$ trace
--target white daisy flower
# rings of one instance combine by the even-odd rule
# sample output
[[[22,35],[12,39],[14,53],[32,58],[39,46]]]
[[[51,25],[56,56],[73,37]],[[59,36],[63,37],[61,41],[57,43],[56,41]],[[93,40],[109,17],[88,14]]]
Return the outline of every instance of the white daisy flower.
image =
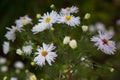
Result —
[[[18,31],[20,32],[24,30],[24,29],[18,27],[12,26],[12,28],[8,28],[7,26],[8,31],[9,30],[5,35],[5,36],[8,40],[12,40],[13,43],[16,38],[16,36],[15,32]]]
[[[41,47],[36,51],[39,51],[35,53],[39,55],[34,58],[34,63],[35,61],[38,65],[42,66],[45,65],[45,61],[47,61],[49,65],[53,65],[50,63],[55,61],[54,60],[57,56],[56,52],[51,51],[55,49],[55,45],[54,47],[53,44],[48,45],[44,43],[43,42],[43,47]]]
[[[16,77],[11,77],[10,80],[18,80],[18,78]]]
[[[27,16],[29,15],[24,15],[26,16],[20,17],[21,18],[15,21],[17,27],[23,27],[23,26],[28,24],[32,24],[32,19]]]
[[[39,21],[42,23],[45,23],[46,24],[48,28],[52,27],[53,23],[56,23],[57,19],[58,21],[59,15],[56,13],[58,12],[52,11],[53,12],[49,13],[48,12],[43,15]]]
[[[7,43],[6,40],[3,44],[3,53],[6,54],[8,53],[10,49],[10,45],[8,41]]]
[[[79,26],[80,22],[80,17],[73,17],[75,16],[68,14],[69,15],[64,15],[60,14],[62,15],[59,17],[59,23],[64,23],[70,26]]]
[[[5,36],[8,40],[12,40],[13,43],[16,38],[16,36],[14,32],[10,31],[8,31],[5,35]]]
[[[23,69],[24,67],[24,66],[23,62],[19,61],[17,61],[14,63],[14,67],[19,69]]]
[[[60,12],[61,14],[65,14],[76,13],[78,12],[78,8],[79,7],[74,6],[70,7],[62,8]]]
[[[96,29],[94,25],[89,25],[89,27],[88,27],[90,32],[93,33],[97,32],[96,31]]]
[[[96,30],[99,31],[105,31],[106,29],[104,24],[100,22],[97,22],[95,25]]]
[[[23,46],[22,48],[23,52],[27,55],[30,55],[32,52],[33,47],[30,45],[26,45],[28,46]]]
[[[8,70],[8,66],[4,66],[0,67],[1,72],[7,72]]]
[[[44,23],[39,23],[33,27],[32,30],[33,34],[36,34],[45,30],[48,28],[46,24]]]
[[[116,25],[120,26],[120,19],[116,21]]]
[[[0,57],[0,64],[5,64],[7,61],[7,59],[3,57]]]
[[[99,35],[97,36],[93,36],[91,39],[91,41],[95,42],[95,46],[98,46],[98,51],[99,49],[106,54],[110,54],[108,55],[114,54],[115,50],[116,52],[115,42],[110,40],[112,37],[112,35],[102,32],[99,31]]]

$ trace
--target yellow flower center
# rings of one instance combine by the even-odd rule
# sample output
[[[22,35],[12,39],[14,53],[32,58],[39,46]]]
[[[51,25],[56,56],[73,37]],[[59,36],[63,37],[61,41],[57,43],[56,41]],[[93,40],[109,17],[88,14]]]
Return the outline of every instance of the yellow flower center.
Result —
[[[45,57],[48,53],[46,52],[48,51],[43,50],[41,54],[43,54],[41,55]]]
[[[66,10],[69,11],[72,9],[68,7],[67,8],[66,6]]]
[[[51,20],[50,16],[49,18],[48,16],[45,21],[47,23],[49,23]]]
[[[25,25],[29,22],[27,21],[26,18],[23,17],[22,20],[22,24]]]
[[[106,39],[101,40],[103,41],[103,44],[108,44],[108,41],[110,40]]]
[[[68,21],[72,20],[71,19],[71,16],[67,15],[66,17],[65,15],[65,19]]]

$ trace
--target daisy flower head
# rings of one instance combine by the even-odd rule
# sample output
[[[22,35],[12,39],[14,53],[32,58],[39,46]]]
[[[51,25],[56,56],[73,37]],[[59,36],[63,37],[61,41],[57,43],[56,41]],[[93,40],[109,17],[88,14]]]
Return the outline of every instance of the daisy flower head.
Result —
[[[3,64],[5,64],[7,61],[7,59],[3,57],[0,56],[0,65]]]
[[[64,23],[70,26],[79,26],[80,22],[80,17],[73,17],[75,16],[68,14],[64,14],[66,15],[61,14],[61,16],[59,18],[59,23]]]
[[[18,32],[16,31],[21,32],[25,29],[19,28],[21,27],[12,26],[12,28],[8,28],[7,26],[8,31],[9,30],[5,35],[5,36],[8,40],[12,40],[13,43],[16,38],[16,36],[15,32]]]
[[[42,43],[43,47],[41,47],[38,49],[36,50],[39,51],[35,53],[39,55],[34,58],[34,62],[37,62],[35,63],[41,66],[45,65],[45,61],[47,61],[49,65],[53,65],[50,63],[55,61],[54,60],[57,56],[56,52],[51,51],[55,49],[55,46],[52,44],[48,45],[44,43],[43,44]]]
[[[36,34],[45,30],[48,28],[46,24],[44,23],[39,23],[33,27],[32,30],[33,34]]]
[[[51,13],[46,12],[48,13],[44,13],[44,14],[39,21],[42,23],[45,23],[46,24],[48,28],[52,27],[53,23],[56,23],[59,17],[59,16],[56,11],[52,11]]]
[[[18,78],[16,77],[11,77],[10,80],[18,80]]]
[[[70,7],[62,8],[60,12],[61,14],[65,14],[76,13],[78,12],[78,8],[79,7],[74,6]]]
[[[113,38],[112,37],[112,35],[99,31],[99,35],[97,36],[93,36],[91,39],[91,41],[95,42],[95,46],[98,46],[98,50],[100,50],[106,54],[110,54],[108,55],[114,54],[115,50],[116,52],[115,42],[109,39]]]
[[[119,26],[120,26],[120,19],[116,21],[116,25]]]
[[[26,45],[28,46],[23,46],[22,48],[23,52],[27,55],[30,55],[32,52],[33,47],[30,45]]]
[[[3,53],[6,54],[8,53],[10,49],[10,45],[8,41],[7,43],[6,40],[3,44]]]
[[[21,61],[17,61],[14,63],[14,67],[19,69],[23,69],[24,67],[24,63]]]
[[[21,18],[15,21],[16,26],[20,27],[24,27],[23,26],[28,24],[32,24],[32,19],[27,16],[29,15],[24,15],[26,16],[20,17]]]
[[[105,31],[106,29],[105,30],[105,25],[103,23],[99,22],[98,21],[95,25],[96,31]]]
[[[12,40],[13,43],[16,38],[16,36],[14,32],[10,31],[8,31],[5,35],[5,36],[8,40]]]

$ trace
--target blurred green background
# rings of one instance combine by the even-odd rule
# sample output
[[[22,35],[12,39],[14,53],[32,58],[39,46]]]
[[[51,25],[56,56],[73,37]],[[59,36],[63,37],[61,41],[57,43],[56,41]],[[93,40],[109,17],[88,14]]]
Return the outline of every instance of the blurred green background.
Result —
[[[54,4],[57,10],[59,10],[64,7],[75,5],[75,6],[79,7],[79,11],[78,15],[81,17],[81,22],[85,14],[86,13],[90,13],[91,15],[91,17],[89,21],[86,22],[84,21],[80,23],[84,24],[83,23],[88,25],[93,24],[97,22],[101,22],[105,24],[106,26],[106,28],[112,26],[113,26],[114,29],[117,35],[115,36],[115,40],[118,41],[120,41],[120,30],[119,26],[116,25],[116,20],[120,19],[120,0],[0,0],[0,37],[0,55],[7,57],[5,56],[7,55],[2,54],[2,44],[5,39],[4,36],[6,32],[7,31],[5,27],[11,27],[11,25],[14,25],[15,20],[19,18],[21,16],[28,15],[33,19],[33,23],[35,23],[37,22],[36,15],[38,13],[42,14],[46,12],[48,12],[52,10],[50,7],[51,4]],[[82,74],[76,74],[76,79],[72,79],[75,80],[79,80],[79,76],[86,76],[84,77],[94,76],[93,79],[91,78],[87,80],[120,80],[120,54],[119,54],[120,50],[118,50],[119,52],[114,56],[100,55],[93,55],[91,58],[92,60],[102,65],[103,65],[104,68],[101,68],[97,69],[98,66],[93,66],[96,68],[92,71],[88,71],[90,70],[89,68],[85,69],[84,67],[80,68],[80,70],[81,72],[87,70],[88,70],[85,74],[85,72]],[[116,70],[112,73],[107,72],[108,70],[104,67],[104,63],[105,65],[108,59],[109,61],[108,63],[109,65],[111,61],[111,67],[112,65],[115,69]],[[31,71],[35,72],[35,71],[31,69]],[[105,68],[105,72],[104,70]],[[85,78],[84,80],[86,80]],[[27,60],[26,61],[27,63]]]

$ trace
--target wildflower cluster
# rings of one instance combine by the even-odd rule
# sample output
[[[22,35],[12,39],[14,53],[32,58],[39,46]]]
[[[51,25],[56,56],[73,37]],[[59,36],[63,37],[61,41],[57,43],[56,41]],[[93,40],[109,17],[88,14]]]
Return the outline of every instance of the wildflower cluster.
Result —
[[[83,52],[81,48],[83,45],[85,45],[89,46],[90,47],[95,45],[87,45],[88,44],[90,43],[82,44],[81,46],[81,43],[84,43],[87,39],[87,42],[91,41],[91,44],[94,42],[96,47],[98,47],[97,50],[101,50],[104,53],[109,55],[113,55],[116,51],[116,47],[115,42],[116,41],[110,40],[114,34],[114,31],[112,30],[106,30],[104,25],[100,23],[90,26],[88,25],[80,25],[81,23],[79,15],[78,17],[74,16],[74,14],[78,13],[78,8],[75,6],[73,6],[71,7],[62,8],[59,13],[53,10],[50,12],[44,13],[43,15],[37,14],[37,18],[39,19],[37,24],[35,24],[33,23],[31,18],[27,15],[21,17],[15,21],[15,26],[11,26],[11,28],[5,28],[8,30],[6,34],[5,35],[6,41],[4,41],[3,46],[3,50],[4,54],[7,54],[13,52],[11,51],[16,51],[16,54],[22,57],[28,57],[30,58],[26,58],[31,60],[31,63],[29,63],[33,66],[37,65],[36,64],[41,67],[45,66],[47,61],[47,63],[51,66],[52,65],[56,66],[55,67],[61,62],[57,60],[71,59],[69,60],[64,60],[66,61],[64,65],[69,64],[63,69],[63,73],[60,74],[65,74],[69,73],[69,75],[78,71],[76,70],[72,70],[72,68],[74,68],[78,62],[83,62],[85,61],[85,66],[90,67],[92,63],[87,59],[87,55],[86,54],[85,59],[82,55],[81,57],[81,53],[87,53],[83,49]],[[96,36],[93,36],[89,35],[91,38],[86,37],[86,39],[81,35],[80,37],[79,33],[81,31],[83,31],[83,33],[87,32],[92,34],[96,32],[100,33]],[[14,67],[21,69],[22,69],[26,66],[20,61],[16,61],[18,62],[15,62]],[[72,32],[73,29],[77,31],[74,32],[77,32],[78,31],[77,35],[78,39],[75,39],[77,38],[72,35],[74,35]],[[87,13],[84,17],[84,19],[88,20],[90,17],[90,13]],[[69,28],[65,29],[69,31],[64,31],[64,29],[61,29],[61,25],[66,27],[67,26]],[[36,80],[36,78],[33,73],[29,73],[29,75],[33,75],[34,80]],[[8,70],[4,67],[2,70],[3,72]],[[68,35],[68,34],[64,34],[64,32],[69,32],[69,35],[70,36],[65,36]],[[70,46],[68,47],[67,48],[67,43]],[[27,25],[29,26],[33,26],[31,27],[27,27]],[[25,37],[21,35],[25,34]],[[4,63],[5,61],[6,60],[1,61]],[[18,73],[19,73],[19,71],[15,71]],[[53,30],[55,31],[51,31],[51,29]],[[70,57],[69,59],[69,55],[71,55]],[[57,26],[53,26],[56,25],[57,23]],[[18,32],[20,35],[17,34]],[[73,60],[78,59],[75,61]],[[17,39],[18,37],[19,39],[19,40]],[[17,41],[18,43],[18,44],[16,43]],[[74,53],[75,55],[75,56],[73,55]],[[64,58],[64,59],[62,58],[63,56]],[[62,77],[65,78],[65,76]],[[13,76],[12,80],[14,78]],[[16,77],[15,80],[17,80]],[[27,30],[25,29],[28,28]],[[70,58],[72,57],[73,59]],[[54,64],[52,63],[55,62]],[[12,46],[12,50],[11,48]],[[79,61],[78,60],[79,57]]]

